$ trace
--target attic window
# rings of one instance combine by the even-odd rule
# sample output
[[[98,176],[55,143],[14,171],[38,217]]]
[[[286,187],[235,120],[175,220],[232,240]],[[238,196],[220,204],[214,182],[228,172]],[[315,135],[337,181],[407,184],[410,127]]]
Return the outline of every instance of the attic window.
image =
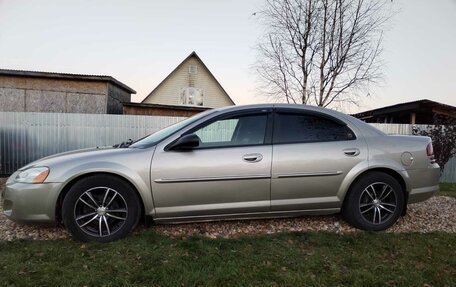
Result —
[[[184,105],[203,106],[204,95],[204,91],[203,89],[199,89],[192,87],[186,87],[181,89],[180,94],[180,104]]]
[[[193,75],[198,73],[198,67],[195,65],[189,65],[188,68],[188,72],[189,74],[193,74]]]

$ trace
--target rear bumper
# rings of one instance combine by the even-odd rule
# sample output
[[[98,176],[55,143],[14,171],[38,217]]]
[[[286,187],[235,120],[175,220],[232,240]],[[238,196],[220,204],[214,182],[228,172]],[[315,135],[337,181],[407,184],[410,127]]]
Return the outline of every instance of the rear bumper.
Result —
[[[423,169],[409,170],[408,173],[410,177],[411,185],[411,189],[408,196],[408,203],[414,203],[424,201],[436,194],[439,190],[440,167],[436,164],[432,164],[429,168]]]
[[[412,190],[409,194],[408,203],[415,203],[424,201],[435,195],[439,190],[439,185],[434,185],[436,186],[431,186],[427,187],[412,189]]]

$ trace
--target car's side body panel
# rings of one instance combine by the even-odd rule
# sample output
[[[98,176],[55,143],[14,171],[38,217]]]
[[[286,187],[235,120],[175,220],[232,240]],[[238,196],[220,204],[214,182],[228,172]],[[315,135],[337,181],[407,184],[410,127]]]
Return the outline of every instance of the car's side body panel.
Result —
[[[316,112],[312,110],[293,110],[286,107],[278,107],[275,112],[282,113],[291,113],[295,115],[311,115],[325,118],[333,122],[339,122],[346,126],[355,136],[350,140],[344,140],[313,142],[289,143],[274,143],[273,150],[273,157],[271,191],[271,210],[275,211],[284,210],[300,210],[324,208],[341,208],[346,190],[341,194],[338,188],[354,168],[364,162],[367,167],[368,149],[362,132],[357,126],[340,115],[322,111]],[[339,129],[345,129],[341,125]],[[320,130],[324,133],[329,131]]]
[[[210,123],[220,119],[239,116],[265,115],[266,133],[270,127],[272,109],[263,109],[251,111],[247,110],[231,113],[215,114],[182,130],[177,134],[158,144],[152,162],[150,174],[152,190],[156,205],[156,218],[182,217],[255,212],[268,212],[270,207],[270,186],[272,151],[272,147],[268,139],[262,144],[243,146],[229,146],[195,149],[184,151],[169,150],[169,145],[181,136],[198,129],[202,123]],[[259,161],[249,162],[244,158],[256,155],[261,157]]]
[[[206,149],[186,151],[165,151],[159,147],[156,152],[151,166],[151,181],[156,207],[156,217],[190,216],[209,215],[225,213],[252,212],[269,211],[270,201],[270,174],[272,150],[271,145],[257,145],[259,146],[239,147],[216,149]],[[245,162],[242,157],[249,154],[262,154],[262,160],[258,162]]]
[[[380,137],[365,137],[369,147],[370,154],[369,163],[369,169],[384,168],[393,170],[399,174],[404,182],[408,200],[408,203],[413,203],[425,200],[434,195],[439,189],[439,184],[440,170],[439,166],[430,159],[426,152],[426,146],[431,143],[431,139],[427,137],[417,136],[384,136]]]
[[[338,188],[348,173],[359,163],[367,160],[367,148],[365,142],[361,139],[356,140],[328,142],[286,144],[274,145],[271,190],[271,209],[276,211],[279,210],[292,210],[326,208],[340,208],[344,197],[338,198]],[[348,156],[343,153],[348,149],[358,149],[360,153],[356,156]]]

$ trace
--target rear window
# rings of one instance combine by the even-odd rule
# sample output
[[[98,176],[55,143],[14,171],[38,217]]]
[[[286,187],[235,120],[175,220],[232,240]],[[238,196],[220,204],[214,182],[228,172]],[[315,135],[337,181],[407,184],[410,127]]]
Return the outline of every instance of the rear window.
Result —
[[[354,133],[345,125],[327,118],[315,115],[306,114],[278,113],[275,119],[274,138],[274,143],[294,143],[340,141],[352,140],[356,139]]]

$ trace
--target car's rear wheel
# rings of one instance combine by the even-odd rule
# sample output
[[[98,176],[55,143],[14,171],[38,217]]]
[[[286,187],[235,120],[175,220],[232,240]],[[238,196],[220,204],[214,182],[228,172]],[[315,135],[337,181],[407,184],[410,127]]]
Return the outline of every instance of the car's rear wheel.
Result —
[[[360,229],[376,231],[385,230],[394,224],[398,219],[402,213],[404,206],[404,192],[398,181],[390,175],[380,172],[369,172],[353,184],[348,193],[342,211],[345,220],[352,225]]]
[[[117,177],[109,175],[97,175],[84,178],[74,184],[70,189],[64,199],[62,209],[63,222],[67,228],[76,239],[83,241],[89,241],[108,242],[122,238],[129,234],[139,221],[141,208],[138,197],[135,192],[129,184],[123,180]]]

